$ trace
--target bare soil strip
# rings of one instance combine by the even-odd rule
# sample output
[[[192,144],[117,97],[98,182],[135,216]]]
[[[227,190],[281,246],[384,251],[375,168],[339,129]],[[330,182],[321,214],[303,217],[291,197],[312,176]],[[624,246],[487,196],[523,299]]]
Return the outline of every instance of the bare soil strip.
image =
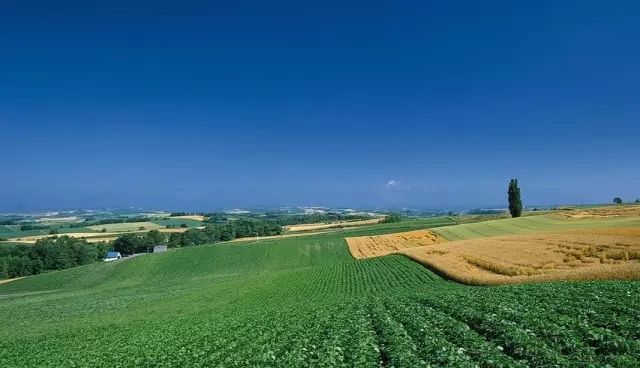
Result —
[[[15,277],[17,278],[5,279],[0,279],[0,284],[8,283],[14,281],[24,278],[25,277]]]
[[[320,223],[304,224],[284,226],[284,229],[289,232],[305,231],[309,231],[325,229],[346,227],[368,225],[373,224],[377,224],[385,218],[383,216],[378,218],[370,219],[366,220],[350,221],[339,221],[327,223]]]

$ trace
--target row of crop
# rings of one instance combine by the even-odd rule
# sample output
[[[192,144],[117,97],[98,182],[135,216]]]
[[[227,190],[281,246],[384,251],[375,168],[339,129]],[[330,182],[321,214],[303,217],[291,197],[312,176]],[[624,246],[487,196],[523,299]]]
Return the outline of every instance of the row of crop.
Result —
[[[422,298],[422,302],[467,324],[487,339],[501,345],[508,354],[525,361],[528,365],[539,366],[559,364],[565,366],[578,366],[586,364],[600,365],[629,366],[637,365],[638,350],[636,341],[623,338],[612,331],[591,325],[586,321],[555,313],[550,306],[558,305],[557,297],[548,294],[546,301],[542,295],[538,295],[536,300],[510,296],[506,291],[511,289],[470,289],[465,293],[451,293],[437,297],[425,294]],[[583,301],[585,305],[596,304],[588,301]]]
[[[424,341],[428,348],[426,355],[431,363],[438,366],[452,366],[478,365],[484,367],[522,367],[523,364],[504,354],[503,348],[488,341],[471,329],[465,324],[446,315],[424,304],[408,299],[399,300],[395,298],[384,301],[393,316],[410,330],[413,336]]]

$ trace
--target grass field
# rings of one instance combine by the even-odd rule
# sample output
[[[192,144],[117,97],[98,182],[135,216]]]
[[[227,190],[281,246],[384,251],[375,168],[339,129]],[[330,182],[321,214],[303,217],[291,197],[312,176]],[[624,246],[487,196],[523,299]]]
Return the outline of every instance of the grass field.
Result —
[[[462,224],[437,228],[434,231],[448,240],[461,240],[495,236],[526,234],[564,230],[571,229],[588,229],[610,227],[640,226],[640,216],[634,217],[589,218],[579,219],[570,219],[564,218],[559,215],[549,215],[531,216]]]
[[[101,263],[30,277],[0,285],[0,367],[82,366],[87,367],[251,366],[384,367],[454,366],[459,367],[571,367],[598,366],[631,367],[640,365],[638,281],[567,283],[493,287],[470,287],[446,281],[408,258],[397,255],[361,260],[352,259],[343,238],[411,230],[447,223],[443,218],[338,231],[309,236],[279,239],[246,244],[233,243],[188,248],[108,263]]]

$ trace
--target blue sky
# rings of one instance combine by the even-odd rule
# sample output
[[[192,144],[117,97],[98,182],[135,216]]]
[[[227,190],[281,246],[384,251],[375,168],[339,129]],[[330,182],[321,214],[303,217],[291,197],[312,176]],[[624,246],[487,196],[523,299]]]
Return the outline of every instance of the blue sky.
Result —
[[[205,210],[223,207],[298,205],[408,207],[454,207],[504,204],[509,177],[519,177],[525,204],[609,202],[616,194],[630,201],[640,196],[640,103],[640,21],[640,3],[634,1],[600,2],[384,1],[255,2],[242,0],[225,2],[187,1],[163,2],[9,1],[0,11],[0,154],[3,169],[0,178],[0,210],[131,206]]]

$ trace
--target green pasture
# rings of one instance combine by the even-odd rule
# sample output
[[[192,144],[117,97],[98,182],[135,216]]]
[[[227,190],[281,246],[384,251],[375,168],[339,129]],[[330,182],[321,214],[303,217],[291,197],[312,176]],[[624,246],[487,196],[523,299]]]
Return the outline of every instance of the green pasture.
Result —
[[[50,233],[50,229],[38,229],[21,231],[19,225],[0,225],[0,238],[8,239],[11,238],[18,238],[30,236],[43,235],[47,235]],[[66,227],[55,226],[51,227],[56,230],[60,234],[79,232],[86,233],[95,231],[95,230],[85,227],[70,228]]]

